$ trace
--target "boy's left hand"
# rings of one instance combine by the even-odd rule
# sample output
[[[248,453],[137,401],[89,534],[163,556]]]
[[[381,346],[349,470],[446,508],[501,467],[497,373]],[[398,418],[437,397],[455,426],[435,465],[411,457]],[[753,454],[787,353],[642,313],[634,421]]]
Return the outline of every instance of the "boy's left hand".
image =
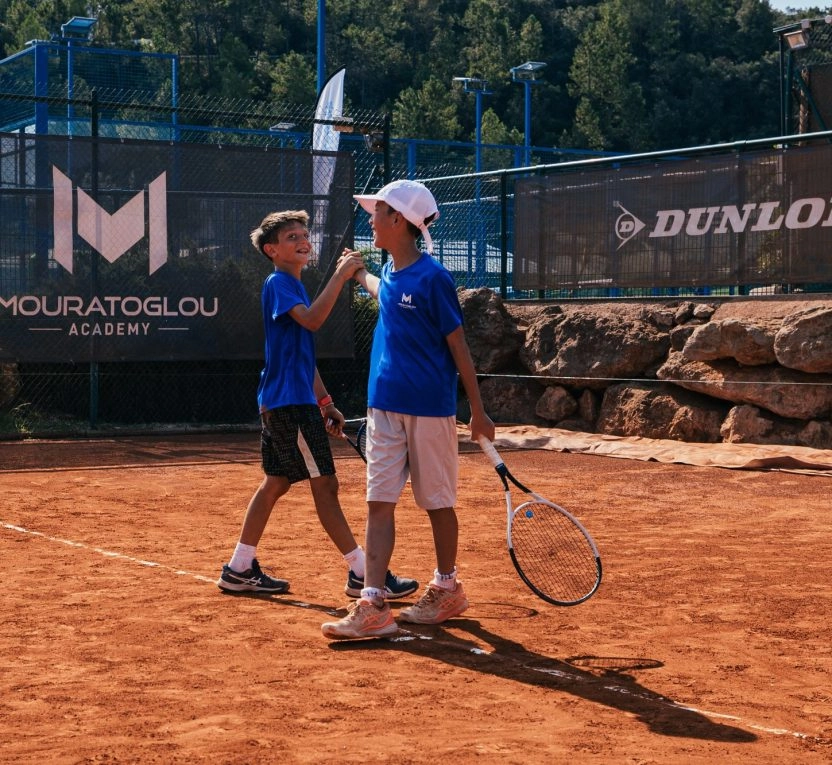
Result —
[[[325,427],[328,433],[333,436],[340,437],[343,431],[343,427],[345,420],[344,415],[336,408],[333,407],[327,410],[325,418]]]

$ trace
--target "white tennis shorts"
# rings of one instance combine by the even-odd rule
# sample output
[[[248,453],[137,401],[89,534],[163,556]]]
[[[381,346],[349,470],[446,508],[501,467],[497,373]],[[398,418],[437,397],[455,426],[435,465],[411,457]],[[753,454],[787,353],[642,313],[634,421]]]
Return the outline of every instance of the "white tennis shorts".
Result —
[[[367,500],[397,503],[409,477],[415,501],[420,508],[430,510],[453,507],[456,503],[458,472],[458,443],[455,417],[431,417],[408,415],[370,408],[367,417]]]

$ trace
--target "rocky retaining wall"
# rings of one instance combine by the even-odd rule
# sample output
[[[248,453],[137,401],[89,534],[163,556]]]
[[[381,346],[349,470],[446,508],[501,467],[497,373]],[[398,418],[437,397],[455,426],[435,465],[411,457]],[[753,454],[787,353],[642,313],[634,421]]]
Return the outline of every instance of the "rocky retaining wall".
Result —
[[[821,449],[832,449],[832,297],[795,295],[758,298],[596,302],[552,304],[504,303],[492,290],[460,290],[469,344],[478,373],[486,409],[497,422],[528,424],[615,435],[673,439],[685,441],[798,445]]]

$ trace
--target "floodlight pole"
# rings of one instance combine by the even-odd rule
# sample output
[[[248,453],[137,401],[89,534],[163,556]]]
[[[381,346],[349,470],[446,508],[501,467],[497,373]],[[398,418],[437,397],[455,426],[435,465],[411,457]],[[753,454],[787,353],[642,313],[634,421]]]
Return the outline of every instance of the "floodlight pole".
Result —
[[[319,96],[326,81],[325,48],[325,25],[326,5],[325,0],[318,0],[317,7],[317,93]]]
[[[780,93],[780,131],[783,136],[799,132],[800,126],[795,129],[791,124],[791,96],[792,86],[795,82],[804,92],[818,122],[822,130],[826,130],[826,126],[818,109],[815,100],[799,78],[795,79],[795,71],[794,54],[803,53],[814,46],[812,29],[820,25],[832,25],[832,14],[819,18],[805,18],[795,23],[773,29],[778,38]]]
[[[523,82],[524,88],[524,129],[525,165],[529,167],[531,158],[531,81],[528,80]]]
[[[470,77],[455,77],[453,82],[458,82],[462,84],[464,92],[469,93],[474,93],[475,97],[475,172],[479,173],[481,171],[482,131],[482,97],[486,95],[490,95],[494,92],[488,90],[488,81],[483,79]]]
[[[475,173],[480,174],[482,167],[482,96],[493,94],[488,89],[488,84],[486,80],[480,78],[466,77],[455,77],[453,81],[461,83],[466,93],[475,93]],[[483,277],[486,272],[485,226],[482,215],[481,202],[481,187],[482,181],[478,176],[474,183],[475,188],[474,192],[475,200],[474,214],[476,223],[476,230],[474,236],[476,245],[475,266],[475,271],[478,277]]]
[[[530,61],[510,69],[511,81],[522,83],[524,87],[524,161],[526,166],[531,165],[531,87],[540,81],[542,69],[547,66],[544,62]]]
[[[475,139],[476,143],[475,154],[475,172],[479,173],[482,168],[481,153],[482,155],[482,100],[483,92],[478,90],[475,94],[475,108],[476,116]]]

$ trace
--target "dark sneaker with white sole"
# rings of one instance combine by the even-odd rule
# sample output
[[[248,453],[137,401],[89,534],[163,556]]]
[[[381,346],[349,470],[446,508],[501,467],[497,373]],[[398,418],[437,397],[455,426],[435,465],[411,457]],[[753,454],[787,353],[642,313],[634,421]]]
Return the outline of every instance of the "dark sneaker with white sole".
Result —
[[[219,588],[231,592],[243,592],[284,593],[289,590],[289,582],[285,580],[274,578],[264,573],[256,559],[254,559],[249,569],[243,572],[236,572],[227,565],[223,566],[221,575],[216,583]]]
[[[407,596],[417,591],[420,585],[416,580],[397,576],[388,570],[386,574],[385,582],[386,600],[392,600],[399,599]],[[345,588],[345,592],[348,597],[356,599],[361,597],[361,591],[364,587],[364,577],[358,577],[351,569],[348,575],[348,580]]]

